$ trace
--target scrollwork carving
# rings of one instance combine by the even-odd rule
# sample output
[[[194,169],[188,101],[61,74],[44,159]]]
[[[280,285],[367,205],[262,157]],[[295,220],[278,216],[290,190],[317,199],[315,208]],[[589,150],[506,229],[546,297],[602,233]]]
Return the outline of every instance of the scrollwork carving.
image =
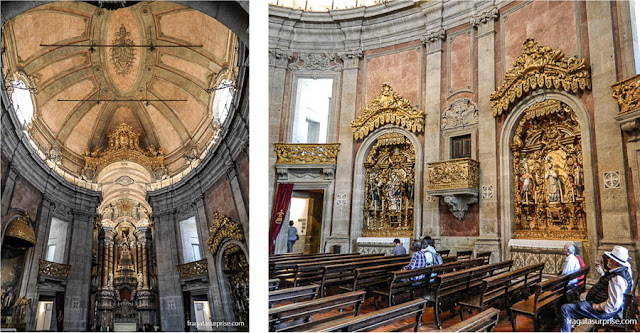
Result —
[[[201,260],[197,261],[179,265],[177,265],[178,272],[181,279],[197,277],[202,276],[206,276],[208,273],[208,264],[206,258]]]
[[[572,94],[576,94],[591,89],[590,71],[584,59],[566,58],[561,50],[556,50],[540,45],[532,38],[527,38],[523,44],[524,51],[516,60],[512,68],[508,70],[504,77],[504,84],[490,95],[493,114],[496,117],[508,111],[511,106],[531,91],[542,88],[553,89],[561,89]]]
[[[441,126],[441,130],[450,129],[475,125],[478,123],[478,107],[474,102],[467,98],[463,98],[455,101],[446,109],[442,115]]]
[[[351,121],[351,127],[355,140],[362,140],[372,131],[386,124],[393,124],[403,127],[412,132],[421,134],[424,130],[424,124],[425,116],[424,112],[412,107],[410,103],[400,95],[393,90],[387,83],[383,84],[381,93],[368,105],[364,109],[361,116],[356,119]]]
[[[611,86],[613,90],[612,96],[617,100],[620,109],[618,114],[621,115],[634,111],[640,108],[640,75],[637,75],[619,82]]]
[[[210,234],[206,244],[214,256],[217,252],[224,239],[233,239],[241,242],[244,241],[244,232],[242,226],[228,217],[216,211],[213,214],[213,221],[209,230]]]
[[[428,163],[428,171],[429,191],[440,190],[448,190],[471,189],[478,190],[479,184],[478,169],[479,163],[469,158],[463,158],[459,159],[450,160]]]
[[[39,262],[39,274],[44,276],[48,276],[61,279],[67,280],[70,268],[70,265],[61,264],[40,259]]]
[[[342,65],[335,63],[336,59],[335,55],[326,53],[299,53],[296,60],[288,66],[288,70],[298,70],[321,71],[338,71],[342,69]]]
[[[274,150],[276,151],[278,164],[337,164],[337,154],[340,149],[340,143],[330,144],[296,144],[274,143]]]

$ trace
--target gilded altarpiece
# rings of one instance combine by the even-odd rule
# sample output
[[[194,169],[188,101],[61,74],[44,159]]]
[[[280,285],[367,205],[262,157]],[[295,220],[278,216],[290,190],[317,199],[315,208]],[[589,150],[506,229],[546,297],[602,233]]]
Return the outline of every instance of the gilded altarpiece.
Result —
[[[367,237],[413,237],[415,178],[415,149],[409,139],[397,132],[380,136],[372,147],[367,156],[365,164],[365,207],[364,205],[362,236]]]
[[[580,129],[579,123],[573,110],[565,104],[555,100],[550,100],[532,105],[525,113],[516,130],[511,147],[513,161],[514,179],[513,177],[515,215],[514,238],[531,239],[581,240],[587,240],[587,233],[585,211],[583,163]]]

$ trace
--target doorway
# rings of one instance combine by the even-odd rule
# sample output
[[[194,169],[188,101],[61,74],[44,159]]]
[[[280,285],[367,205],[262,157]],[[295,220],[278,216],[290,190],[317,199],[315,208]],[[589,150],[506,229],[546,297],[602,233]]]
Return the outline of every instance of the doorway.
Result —
[[[194,301],[195,319],[196,317],[197,327],[196,325],[198,331],[212,331],[213,329],[211,325],[211,314],[209,305],[209,301]]]
[[[293,252],[316,253],[320,253],[321,240],[324,197],[324,190],[293,190],[290,211],[290,220],[294,220],[294,226],[298,231],[299,238],[293,247]]]
[[[53,301],[39,301],[37,309],[36,326],[35,331],[50,331],[52,318],[53,308]]]

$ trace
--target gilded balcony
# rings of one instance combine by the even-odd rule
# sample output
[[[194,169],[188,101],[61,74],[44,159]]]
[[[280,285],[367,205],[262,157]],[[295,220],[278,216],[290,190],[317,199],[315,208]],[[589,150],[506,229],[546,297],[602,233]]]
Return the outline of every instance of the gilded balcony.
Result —
[[[178,272],[181,279],[190,279],[195,278],[204,277],[208,276],[208,266],[206,258],[198,261],[177,265]]]
[[[59,279],[63,280],[67,280],[70,269],[70,265],[62,264],[48,261],[40,259],[39,262],[39,273],[40,277],[45,277]]]
[[[461,220],[471,204],[477,203],[478,199],[479,178],[478,169],[480,163],[470,158],[457,159],[428,163],[428,189],[427,193],[432,196],[441,197],[443,203],[448,205],[451,212],[457,219]]]
[[[336,164],[338,151],[340,150],[340,143],[325,144],[305,143],[307,144],[299,143],[292,144],[288,143],[274,143],[274,149],[277,155],[277,164],[311,165],[318,164]]]
[[[479,162],[475,161],[470,158],[457,159],[428,163],[428,191],[430,195],[437,195],[438,191],[473,191],[477,192],[479,180],[478,175],[478,170]]]
[[[630,141],[636,141],[640,140],[640,74],[639,74],[616,83],[612,87],[613,92],[612,95],[617,101],[619,106],[618,116],[614,118],[619,122],[622,130],[627,133]]]

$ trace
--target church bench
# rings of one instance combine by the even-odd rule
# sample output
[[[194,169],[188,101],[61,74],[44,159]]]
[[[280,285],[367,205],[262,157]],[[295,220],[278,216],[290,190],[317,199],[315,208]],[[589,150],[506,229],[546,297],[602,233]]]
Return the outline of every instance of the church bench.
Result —
[[[624,293],[624,302],[623,307],[620,311],[614,318],[617,319],[625,319],[627,320],[625,324],[613,324],[595,325],[594,332],[601,328],[605,329],[605,331],[616,331],[635,332],[635,321],[630,320],[637,320],[639,302],[633,293]]]
[[[378,307],[378,298],[383,297],[387,298],[388,306],[394,305],[394,298],[401,294],[408,293],[414,299],[418,293],[421,297],[424,293],[429,293],[431,289],[431,281],[433,281],[432,274],[440,275],[451,272],[481,265],[482,259],[470,259],[468,260],[458,261],[431,266],[419,269],[409,270],[399,270],[391,272],[391,276],[388,283],[388,287],[383,290],[374,290],[374,302],[377,309]],[[410,279],[424,274],[425,278],[417,280]]]
[[[395,256],[385,257],[381,259],[376,258],[371,260],[361,261],[354,263],[348,263],[328,265],[324,266],[323,271],[322,278],[320,283],[321,287],[320,293],[320,297],[324,297],[327,293],[327,288],[338,286],[338,287],[347,285],[349,290],[352,285],[355,278],[355,269],[363,267],[377,266],[379,265],[386,264],[401,263],[406,265],[410,262],[410,255],[403,255],[401,256]]]
[[[441,331],[445,332],[492,332],[494,328],[497,324],[499,319],[500,310],[494,308],[490,308],[472,317],[462,321],[457,324]]]
[[[410,327],[416,333],[421,324],[421,319],[424,312],[426,301],[421,299],[400,304],[387,308],[354,317],[339,319],[320,324],[307,327],[306,332],[368,332],[373,331],[378,328],[386,326],[409,319],[415,320],[399,328],[394,327],[394,331],[407,331]]]
[[[510,270],[513,264],[512,260],[502,262],[493,264],[479,266],[442,274],[436,276],[431,286],[430,290],[425,297],[429,304],[433,304],[437,327],[441,328],[441,322],[440,315],[446,307],[453,309],[458,302],[478,293],[481,290],[482,280],[493,275],[497,275]],[[475,259],[478,263],[482,263],[482,259]]]
[[[484,264],[488,264],[490,263],[490,259],[492,252],[488,251],[486,252],[482,252],[476,253],[476,258],[482,258],[485,260]]]
[[[557,308],[560,304],[566,303],[566,296],[575,288],[568,283],[574,279],[579,278],[579,280],[585,279],[589,271],[590,267],[586,266],[573,274],[562,275],[537,283],[534,287],[534,294],[524,300],[518,302],[511,306],[510,316],[510,320],[513,330],[516,331],[516,316],[523,315],[532,319],[533,323],[534,331],[539,331],[539,322],[538,317],[542,311],[551,307],[556,307],[556,313],[558,313]]]
[[[352,287],[351,288],[352,291],[363,290],[367,293],[365,297],[366,298],[374,296],[374,291],[380,289],[384,289],[387,285],[392,275],[391,271],[401,270],[408,263],[394,263],[388,264],[365,267],[355,269],[355,275]]]
[[[280,306],[269,310],[269,331],[301,331],[310,326],[316,325],[348,316],[357,316],[364,301],[364,291],[356,291],[337,295],[320,298],[313,300]],[[334,315],[320,319],[314,319],[312,316],[337,310],[338,313]]]
[[[340,255],[330,254],[326,256],[303,258],[292,258],[294,259],[287,258],[280,261],[269,262],[269,278],[279,278],[286,277],[290,276],[292,272],[295,273],[296,264],[303,263],[312,262],[316,262],[319,260],[330,261],[328,260],[344,259],[362,257],[382,256],[385,254],[372,254],[364,255],[357,253],[353,253],[349,254],[338,254]]]
[[[458,257],[456,256],[441,256],[443,263],[443,264],[451,262],[454,262],[458,260]]]
[[[278,289],[278,287],[280,280],[278,279],[270,279],[268,280],[269,286],[269,291],[272,291]]]
[[[441,257],[445,257],[449,256],[450,250],[439,250],[441,251],[436,251]]]
[[[472,256],[473,251],[471,250],[467,250],[469,251],[457,251],[456,256],[457,256],[459,260],[468,259],[470,259]]]
[[[306,259],[289,260],[280,262],[274,264],[273,275],[269,278],[277,278],[281,280],[281,284],[293,285],[293,279],[296,273],[298,265],[308,263],[313,264],[317,264],[318,262],[337,263],[354,259],[364,258],[383,257],[385,254],[368,254],[364,255],[360,254],[352,254],[335,258],[334,256],[329,257]],[[291,281],[287,281],[288,278]]]
[[[381,259],[385,257],[382,255],[363,255],[358,257],[352,258],[333,260],[326,261],[320,260],[316,260],[312,262],[308,262],[296,264],[295,272],[292,277],[286,278],[279,278],[288,285],[299,286],[314,283],[320,284],[324,273],[324,267],[329,265],[338,264],[354,264],[375,259]]]
[[[269,292],[269,308],[271,308],[278,304],[292,302],[308,300],[312,300],[316,298],[319,293],[320,286],[312,284],[307,286],[287,288],[279,289]]]
[[[510,316],[511,297],[517,297],[518,293],[527,292],[537,283],[541,282],[542,274],[544,267],[544,263],[539,263],[519,269],[499,274],[493,276],[482,280],[481,293],[466,300],[459,302],[460,308],[460,317],[464,321],[464,309],[475,309],[482,311],[492,306],[502,308],[506,307]]]

